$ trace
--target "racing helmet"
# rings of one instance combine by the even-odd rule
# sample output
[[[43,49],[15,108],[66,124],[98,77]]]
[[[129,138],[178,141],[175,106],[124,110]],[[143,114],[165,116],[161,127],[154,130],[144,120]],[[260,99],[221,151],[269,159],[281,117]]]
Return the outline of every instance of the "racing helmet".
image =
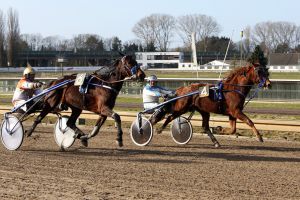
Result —
[[[24,77],[26,75],[33,74],[31,75],[35,74],[35,70],[31,67],[26,67],[23,73]]]
[[[27,79],[34,79],[35,74],[35,70],[30,66],[27,66],[23,72],[23,76]]]
[[[154,82],[155,81],[156,82],[158,80],[156,76],[154,75],[150,75],[152,76],[149,76],[147,80],[150,82],[153,81]]]

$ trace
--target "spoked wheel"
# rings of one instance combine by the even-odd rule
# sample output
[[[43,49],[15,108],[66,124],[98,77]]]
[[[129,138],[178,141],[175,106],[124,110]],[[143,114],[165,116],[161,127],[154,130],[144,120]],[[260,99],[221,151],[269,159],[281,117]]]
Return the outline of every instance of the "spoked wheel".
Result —
[[[75,137],[75,133],[71,128],[67,127],[67,125],[66,124],[69,118],[68,116],[61,116],[63,117],[59,117],[55,124],[54,129],[54,135],[55,141],[61,149],[62,148],[68,148],[72,146],[76,138]]]
[[[174,120],[173,121],[171,128],[171,135],[173,139],[177,144],[182,144],[180,145],[186,144],[191,140],[193,133],[192,125],[191,125],[190,121],[185,118],[185,117],[180,116]]]
[[[24,130],[22,124],[17,117],[16,117],[12,114],[5,114],[1,127],[1,140],[5,148],[9,150],[17,150],[21,145],[23,141],[24,137]]]
[[[132,140],[136,145],[141,146],[145,146],[149,144],[153,136],[153,127],[149,120],[144,117],[141,117],[141,126],[139,126],[139,122],[138,117],[132,124],[130,130],[130,135]]]

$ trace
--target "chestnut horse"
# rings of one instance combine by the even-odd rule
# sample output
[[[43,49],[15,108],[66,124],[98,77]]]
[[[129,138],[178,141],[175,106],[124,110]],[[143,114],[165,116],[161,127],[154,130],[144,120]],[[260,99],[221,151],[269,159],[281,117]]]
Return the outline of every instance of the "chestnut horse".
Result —
[[[187,97],[181,98],[172,103],[171,109],[162,109],[164,113],[156,117],[152,117],[150,120],[151,124],[155,124],[163,118],[166,114],[170,114],[160,129],[157,130],[159,134],[171,121],[185,113],[197,111],[201,114],[203,120],[202,122],[202,126],[216,147],[220,145],[209,129],[209,125],[210,113],[215,113],[229,116],[230,128],[220,130],[224,133],[229,134],[234,134],[236,131],[236,120],[238,119],[250,126],[253,132],[261,143],[263,141],[262,137],[251,120],[243,112],[245,100],[253,85],[259,84],[259,87],[269,87],[271,83],[269,80],[269,73],[267,68],[258,64],[254,65],[252,65],[238,68],[230,72],[226,79],[219,83],[219,87],[215,88],[217,90],[209,89],[209,96],[205,97],[200,97],[198,93]],[[197,83],[187,86],[178,88],[176,91],[176,96],[181,96],[198,90],[200,86],[205,86],[205,84]]]
[[[61,105],[71,108],[71,115],[67,122],[67,126],[74,130],[76,136],[86,147],[88,139],[98,134],[100,128],[108,117],[112,117],[116,123],[118,131],[117,136],[117,142],[120,147],[123,146],[123,141],[122,136],[123,132],[121,126],[121,120],[119,114],[113,111],[118,94],[122,87],[123,83],[126,79],[134,79],[138,81],[143,81],[145,77],[145,73],[141,70],[136,61],[132,56],[124,56],[114,62],[113,66],[101,68],[92,74],[89,78],[85,88],[81,88],[72,82],[59,89],[49,92],[45,97],[42,109],[39,115],[35,120],[33,125],[27,132],[27,136],[30,136],[36,127],[48,113],[52,112],[57,113],[62,110],[57,108]],[[93,130],[89,135],[86,135],[74,124],[82,112],[82,110],[87,110],[95,113],[99,115],[99,117]],[[54,81],[49,84],[49,87],[60,83],[66,80],[75,80],[77,75],[70,75]],[[80,89],[85,90],[80,92]]]

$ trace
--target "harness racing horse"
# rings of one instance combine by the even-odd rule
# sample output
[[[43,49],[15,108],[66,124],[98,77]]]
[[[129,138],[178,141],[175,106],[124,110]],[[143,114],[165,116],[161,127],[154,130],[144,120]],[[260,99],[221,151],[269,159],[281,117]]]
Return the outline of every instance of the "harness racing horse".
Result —
[[[218,142],[209,129],[209,125],[210,113],[215,113],[229,116],[230,128],[222,129],[221,132],[225,134],[232,134],[236,133],[236,120],[238,119],[250,126],[253,132],[261,143],[263,141],[262,137],[256,128],[254,124],[243,112],[245,100],[253,85],[257,84],[261,87],[268,88],[271,84],[269,77],[269,73],[267,68],[258,64],[251,65],[235,69],[229,74],[225,80],[221,81],[215,91],[210,88],[209,91],[209,96],[205,97],[200,97],[198,93],[187,97],[181,98],[173,102],[169,110],[164,110],[162,114],[158,116],[155,116],[150,119],[150,123],[153,125],[162,119],[166,114],[170,114],[162,126],[158,129],[158,133],[161,133],[168,123],[185,113],[197,111],[201,114],[203,120],[202,122],[202,126],[216,147],[220,146]],[[178,88],[175,95],[180,96],[199,90],[199,87],[205,86],[205,84],[198,83],[187,86]]]
[[[59,113],[62,110],[57,108],[62,104],[70,108],[72,112],[67,122],[67,126],[73,130],[74,130],[76,138],[80,139],[83,145],[87,146],[88,142],[88,139],[98,134],[100,128],[108,117],[112,117],[116,123],[118,131],[117,134],[117,142],[120,147],[123,146],[123,141],[122,136],[123,132],[121,126],[121,120],[119,115],[113,111],[118,94],[122,87],[123,83],[126,79],[133,79],[139,81],[143,81],[145,77],[145,73],[141,70],[136,61],[132,56],[123,56],[123,57],[115,61],[112,66],[98,70],[92,74],[89,78],[83,93],[78,90],[83,89],[78,86],[75,86],[73,81],[60,89],[51,92],[45,96],[44,103],[40,115],[36,118],[32,127],[27,132],[27,136],[30,136],[36,127],[49,112]],[[87,110],[95,113],[99,115],[99,117],[93,130],[89,135],[86,135],[74,124],[82,112],[82,110]],[[70,75],[54,81],[49,84],[49,87],[71,79],[75,80],[77,75]]]

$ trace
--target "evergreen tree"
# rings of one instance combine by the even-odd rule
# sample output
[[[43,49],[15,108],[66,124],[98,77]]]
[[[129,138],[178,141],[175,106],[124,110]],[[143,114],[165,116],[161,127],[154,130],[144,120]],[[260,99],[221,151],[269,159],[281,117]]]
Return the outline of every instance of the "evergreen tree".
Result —
[[[259,45],[258,44],[255,48],[254,52],[251,55],[251,56],[246,60],[252,64],[259,63],[264,66],[266,66],[268,64],[268,60],[264,55],[264,53]]]

